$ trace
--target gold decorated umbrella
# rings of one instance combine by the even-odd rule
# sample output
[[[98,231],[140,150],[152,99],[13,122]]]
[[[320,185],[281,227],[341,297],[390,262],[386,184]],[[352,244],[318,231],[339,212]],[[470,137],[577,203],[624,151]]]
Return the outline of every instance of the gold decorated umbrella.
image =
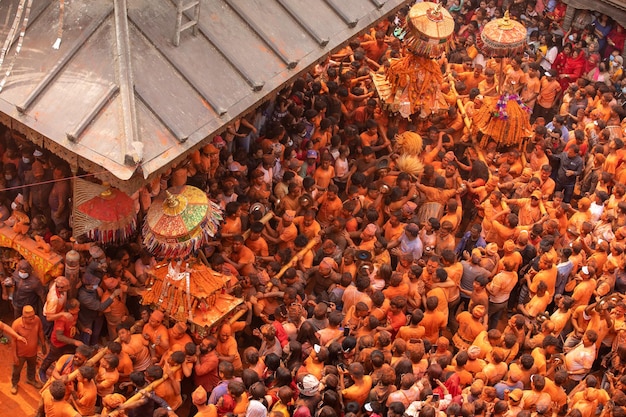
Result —
[[[526,46],[527,41],[527,31],[523,24],[509,18],[509,14],[506,10],[504,17],[490,21],[484,27],[478,40],[479,48],[485,56],[500,58],[512,56],[523,52]]]
[[[430,2],[421,2],[412,6],[407,17],[405,25],[405,34],[404,38],[408,49],[414,54],[431,58],[436,58],[449,49],[452,35],[454,31],[454,20],[448,11],[439,4]]]
[[[221,210],[218,205],[209,200],[206,194],[196,187],[186,185],[181,187],[173,187],[169,189],[153,203],[147,213],[143,229],[143,244],[155,255],[167,258],[186,257],[192,253],[197,252],[209,237],[213,237],[217,231],[222,218]]]

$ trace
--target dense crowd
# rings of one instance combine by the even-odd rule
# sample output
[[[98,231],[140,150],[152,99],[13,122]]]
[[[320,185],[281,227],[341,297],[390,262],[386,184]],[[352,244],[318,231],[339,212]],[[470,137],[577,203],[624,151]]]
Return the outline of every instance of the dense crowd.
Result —
[[[385,71],[391,59],[403,56],[402,27],[408,7],[326,59],[263,106],[235,122],[184,161],[133,194],[140,221],[156,197],[166,188],[189,184],[200,188],[225,211],[219,235],[201,250],[214,270],[232,277],[225,290],[244,299],[247,312],[239,321],[221,323],[201,338],[185,324],[165,315],[157,306],[142,306],[141,295],[158,260],[137,243],[105,248],[70,236],[71,172],[63,161],[8,131],[0,141],[2,164],[0,219],[21,234],[28,234],[60,256],[73,249],[81,253],[80,286],[61,275],[45,285],[27,260],[2,258],[3,303],[12,305],[15,321],[0,328],[13,342],[12,394],[19,400],[21,374],[26,363],[26,382],[42,390],[37,416],[152,416],[179,415],[221,417],[294,417],[573,416],[624,416],[626,412],[626,169],[623,50],[626,32],[608,16],[578,9],[569,29],[562,28],[566,6],[557,0],[451,0],[445,5],[456,21],[454,48],[438,61],[447,81],[439,87],[449,107],[402,118],[379,99],[370,73]],[[473,118],[488,96],[498,96],[501,85],[516,93],[531,112],[532,136],[516,147],[505,148],[467,128],[463,117]],[[501,62],[482,55],[476,41],[484,24],[506,11],[529,29],[526,52]],[[399,170],[396,134],[417,131],[423,138],[420,175]],[[152,391],[148,384],[163,377],[165,381]]]

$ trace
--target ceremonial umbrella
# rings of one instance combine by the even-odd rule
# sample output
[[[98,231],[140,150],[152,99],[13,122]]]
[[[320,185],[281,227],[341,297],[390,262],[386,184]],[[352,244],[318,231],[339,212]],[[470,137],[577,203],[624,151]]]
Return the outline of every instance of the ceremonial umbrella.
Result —
[[[526,41],[527,31],[523,24],[509,18],[509,14],[506,10],[504,17],[490,21],[484,26],[479,39],[479,49],[487,56],[497,58],[512,56],[523,52],[526,46]]]
[[[208,199],[207,195],[201,190],[192,186],[185,185],[181,187],[173,187],[165,191],[151,206],[148,211],[143,228],[143,243],[149,251],[155,255],[167,258],[186,257],[193,252],[197,252],[205,242],[217,232],[219,225],[222,220],[222,215],[220,207]]]
[[[421,2],[412,6],[406,19],[404,39],[409,50],[416,55],[432,58],[436,58],[449,49],[450,44],[455,25],[452,17],[448,11],[439,4],[428,2]]]
[[[136,230],[136,215],[134,201],[122,191],[111,187],[106,183],[101,185],[80,179],[76,179],[74,185],[73,236],[87,235],[89,239],[105,244],[121,243],[128,240]]]

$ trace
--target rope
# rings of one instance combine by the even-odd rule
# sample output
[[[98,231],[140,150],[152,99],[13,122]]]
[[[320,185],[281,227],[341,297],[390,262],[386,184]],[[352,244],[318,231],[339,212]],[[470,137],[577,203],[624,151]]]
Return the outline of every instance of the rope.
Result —
[[[8,69],[7,70],[4,77],[0,83],[0,92],[1,92],[7,80],[11,73],[17,57],[20,53],[28,23],[32,4],[34,0],[28,0],[28,1],[24,15],[24,18],[17,46]],[[20,1],[23,2],[23,0]]]
[[[4,61],[7,52],[11,44],[17,30],[18,25],[21,20],[21,18],[24,8],[25,0],[20,0],[17,11],[15,16],[10,30],[5,41],[2,49],[0,52],[0,68]]]
[[[19,186],[12,187],[0,188],[0,192],[4,191],[19,190],[24,188],[33,187],[39,185],[54,183],[75,179],[89,177],[107,173],[110,173],[107,170],[98,172],[85,174],[57,179],[43,181],[30,184],[27,184]]]

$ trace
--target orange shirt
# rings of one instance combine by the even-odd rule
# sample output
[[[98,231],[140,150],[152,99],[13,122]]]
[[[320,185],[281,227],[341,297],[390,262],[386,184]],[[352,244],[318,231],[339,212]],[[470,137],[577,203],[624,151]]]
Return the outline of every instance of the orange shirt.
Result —
[[[543,108],[551,108],[554,104],[556,97],[557,93],[561,91],[560,83],[555,79],[551,81],[548,80],[546,76],[541,79],[541,88],[536,102]]]
[[[398,332],[397,337],[404,340],[408,342],[412,339],[422,339],[425,335],[425,328],[421,324],[416,327],[406,326],[401,327]]]
[[[534,106],[537,99],[531,99],[540,92],[541,85],[541,81],[539,77],[535,77],[525,76],[525,84],[522,89],[521,93],[521,97],[523,101],[530,100],[525,104],[532,110]]]
[[[241,226],[242,228],[240,216],[234,219],[230,218],[226,218],[225,221],[222,226],[222,233],[225,234],[241,234]]]
[[[358,247],[359,250],[364,250],[373,253],[374,249],[374,246],[377,241],[378,240],[374,238],[367,241],[362,241],[360,245]]]
[[[566,404],[567,400],[567,395],[562,387],[556,385],[551,379],[546,377],[545,380],[545,386],[543,391],[549,394],[553,402],[555,402],[561,407]]]
[[[383,293],[387,299],[392,299],[396,296],[407,296],[409,291],[409,286],[405,283],[401,283],[397,286],[393,287],[394,286],[389,286],[387,289],[383,290]]]
[[[132,360],[128,354],[122,350],[118,355],[119,363],[117,369],[120,375],[120,382],[128,380],[128,376],[133,370],[133,365]],[[126,375],[126,377],[122,377],[122,375]]]
[[[435,310],[442,313],[447,324],[449,311],[448,310],[448,298],[445,289],[441,288],[434,288],[427,292],[427,298],[431,296],[436,296],[439,301],[437,306]]]
[[[502,247],[505,241],[510,239],[514,239],[517,237],[518,233],[517,229],[508,227],[496,220],[494,220],[491,225],[493,231],[495,235],[493,240],[491,239],[487,240],[488,243],[494,242],[498,244],[498,247]]]
[[[458,226],[460,223],[462,216],[462,208],[460,204],[455,212],[456,213],[450,213],[443,216],[440,220],[440,224],[442,224],[446,220],[451,222],[453,226],[453,230],[456,230]]]
[[[322,224],[329,224],[333,218],[339,214],[343,204],[340,198],[336,197],[332,201],[328,201],[327,194],[325,194],[318,200],[319,204],[319,211],[317,217],[318,221]]]
[[[84,416],[91,416],[95,414],[95,409],[97,398],[97,389],[95,384],[93,380],[91,381],[85,381],[77,382],[76,397],[73,401],[73,403],[76,408],[77,412]]]
[[[555,289],[558,272],[556,266],[553,266],[549,269],[545,270],[541,270],[535,274],[531,282],[529,288],[532,293],[537,293],[537,287],[540,281],[544,281],[547,286],[547,290],[552,296],[555,292]]]
[[[389,312],[389,306],[390,302],[387,298],[380,307],[374,306],[371,307],[370,314],[374,316],[380,321],[384,322],[387,316],[388,310]],[[406,323],[402,323],[401,325],[405,324]]]
[[[457,315],[457,320],[459,324],[458,335],[464,340],[469,342],[475,340],[478,335],[484,330],[484,326],[481,322],[474,319],[471,313],[467,311],[463,311]]]
[[[232,336],[224,343],[219,341],[215,350],[221,356],[234,356],[233,365],[236,370],[241,370],[243,366],[240,355],[239,355],[237,343]]]
[[[300,233],[307,237],[310,241],[311,240],[318,236],[320,231],[321,231],[321,227],[319,223],[315,220],[313,220],[312,224],[307,227],[304,223],[304,216],[298,216],[294,218],[293,222],[297,227]]]
[[[493,350],[493,348],[488,339],[487,330],[482,330],[479,334],[473,341],[472,345],[476,346],[480,348],[480,353],[477,357],[481,359],[485,359],[489,353]]]
[[[454,264],[444,267],[444,269],[448,274],[448,278],[454,282],[455,284],[459,285],[463,274],[463,265],[459,262],[455,262]]]
[[[246,241],[245,244],[256,256],[260,256],[265,257],[269,256],[269,248],[267,243],[263,237],[259,237],[258,239],[252,241],[249,237]]]
[[[168,350],[169,346],[169,337],[167,329],[164,325],[159,325],[155,330],[149,323],[144,325],[142,332],[143,335],[148,335],[149,339],[149,343],[156,344],[156,339],[160,336],[161,345],[155,345],[155,352],[158,358],[159,358]]]
[[[58,401],[54,400],[48,388],[42,394],[44,409],[46,417],[71,417],[80,416],[76,410],[65,400]]]
[[[539,314],[545,311],[547,307],[551,300],[552,296],[547,290],[542,297],[537,294],[536,293],[526,305],[525,307],[530,316],[535,317]]]
[[[173,334],[173,328],[168,329],[169,338],[169,342],[170,346],[169,351],[170,354],[176,351],[184,351],[184,348],[187,343],[192,343],[193,341],[189,334],[185,333],[180,337],[175,337]]]
[[[574,289],[572,296],[575,302],[571,309],[581,306],[588,305],[591,298],[596,287],[596,280],[592,278],[579,282]]]
[[[441,329],[445,328],[447,322],[443,314],[439,311],[427,311],[424,313],[424,317],[420,324],[424,327],[425,331],[424,338],[428,339],[431,343],[436,344]]]
[[[401,312],[397,314],[393,314],[390,310],[387,314],[387,319],[393,330],[397,332],[400,328],[401,327],[406,324],[406,318],[405,314]]]
[[[387,242],[391,242],[400,238],[404,230],[404,224],[400,223],[397,227],[393,227],[388,221],[383,227],[383,230],[384,236]]]
[[[344,400],[349,401],[357,401],[362,407],[366,401],[369,396],[372,385],[372,381],[370,375],[364,375],[362,381],[357,382],[348,388],[343,390],[342,393]]]
[[[232,261],[238,264],[242,265],[239,271],[241,274],[243,269],[247,266],[255,263],[255,254],[251,249],[246,246],[241,246],[239,253],[232,252],[231,257]]]
[[[119,372],[115,369],[111,371],[107,371],[103,366],[98,367],[98,372],[96,376],[96,383],[97,391],[98,395],[102,397],[106,395],[114,393],[114,385],[118,382],[119,378]]]
[[[517,200],[519,208],[519,225],[532,225],[540,220],[542,216],[539,206],[534,207],[531,205],[530,198],[522,198]]]
[[[324,189],[328,188],[328,187],[335,175],[335,171],[332,165],[327,169],[323,169],[321,166],[316,169],[313,177],[315,180],[316,184],[319,188]]]
[[[244,392],[238,401],[236,402],[235,407],[233,411],[233,414],[237,415],[241,414],[245,414],[249,404],[248,394]]]
[[[483,370],[487,363],[484,360],[480,359],[470,360],[472,359],[468,360],[465,366],[465,369],[469,372],[475,375]]]
[[[42,326],[40,318],[38,316],[34,316],[32,324],[26,325],[24,323],[22,317],[17,318],[12,324],[12,329],[21,336],[26,337],[27,343],[15,341],[12,343],[16,343],[17,356],[21,358],[29,358],[36,357],[38,352],[38,346],[39,336],[42,331]]]
[[[297,236],[298,232],[296,227],[292,222],[289,226],[284,226],[282,221],[278,224],[277,230],[279,234],[279,238],[281,242],[279,246],[281,249],[293,247],[293,243]]]
[[[532,350],[531,355],[534,359],[534,364],[538,367],[538,371],[541,375],[545,375],[547,362],[546,361],[545,353],[541,347],[537,347]]]

